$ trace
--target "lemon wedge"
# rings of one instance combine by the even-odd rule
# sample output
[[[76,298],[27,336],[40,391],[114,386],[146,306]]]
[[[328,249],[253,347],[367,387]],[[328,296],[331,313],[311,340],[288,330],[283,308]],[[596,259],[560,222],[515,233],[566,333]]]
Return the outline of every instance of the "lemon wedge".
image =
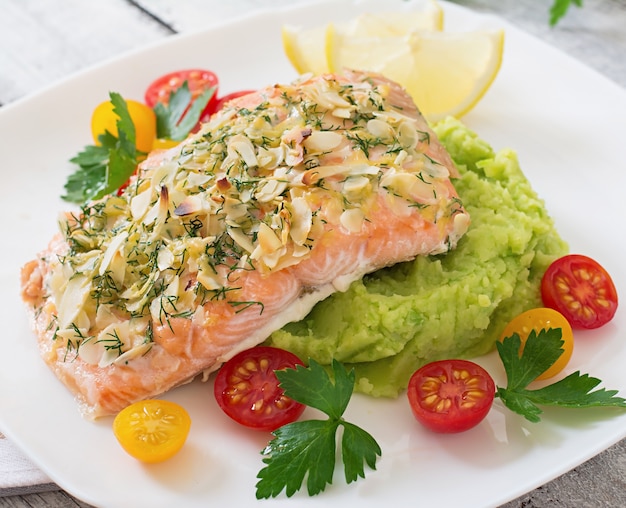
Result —
[[[459,117],[465,114],[475,106],[489,88],[497,75],[501,66],[504,47],[504,32],[500,30],[485,30],[455,33],[431,31],[412,31],[403,35],[381,36],[351,36],[331,25],[327,26],[325,41],[326,57],[329,71],[335,73],[348,69],[378,72],[402,85],[429,121],[436,121],[451,115]]]
[[[284,25],[282,28],[282,41],[285,54],[298,73],[302,74],[310,72],[317,74],[322,74],[329,71],[328,70],[325,52],[325,38],[326,26],[320,26],[309,29],[303,30],[296,26],[290,25]]]
[[[334,25],[334,29],[347,37],[385,37],[402,35],[411,31],[442,31],[444,18],[443,10],[436,0],[427,0],[419,8],[408,11],[397,11],[373,13],[364,13],[345,23]],[[306,29],[293,25],[283,25],[282,30],[282,43],[285,54],[298,73],[302,74],[310,72],[317,74],[322,74],[330,71],[327,60],[326,43],[327,26],[317,26]]]

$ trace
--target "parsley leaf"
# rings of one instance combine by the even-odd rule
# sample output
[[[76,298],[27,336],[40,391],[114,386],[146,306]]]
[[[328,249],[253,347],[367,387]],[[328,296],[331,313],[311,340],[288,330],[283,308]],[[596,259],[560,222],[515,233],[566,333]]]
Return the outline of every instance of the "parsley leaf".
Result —
[[[355,378],[354,372],[348,373],[339,362],[334,361],[332,365],[334,383],[325,369],[312,359],[308,368],[300,367],[294,374],[293,370],[279,371],[276,374],[287,396],[305,405],[318,409],[333,419],[340,419],[345,411],[352,394]]]
[[[337,430],[343,426],[341,450],[346,482],[350,483],[365,475],[364,463],[375,470],[376,460],[382,453],[378,444],[370,434],[355,425],[345,421],[343,415],[354,389],[355,375],[353,370],[349,372],[335,359],[332,364],[333,380],[325,368],[311,359],[308,367],[299,366],[295,368],[275,372],[286,395],[301,403],[320,410],[328,416],[328,420],[314,420],[298,421],[281,427],[274,432],[274,437],[263,451],[265,467],[259,472],[256,495],[257,499],[276,497],[284,490],[288,498],[300,489],[306,477],[307,492],[311,496],[322,492],[332,481],[335,464]]]
[[[269,458],[262,459],[267,466],[259,472],[256,497],[260,499],[278,496],[284,488],[289,498],[300,489],[305,477],[308,472],[307,487],[309,495],[315,495],[322,491],[327,484],[331,483],[335,464],[335,446],[336,432],[338,424],[328,426],[328,421],[318,420],[304,420],[282,426],[273,433],[275,437],[264,450],[264,454],[272,454]]]
[[[67,201],[81,204],[88,200],[90,196],[98,194],[101,183],[105,177],[109,154],[109,148],[102,146],[87,146],[76,156],[69,161],[79,165],[78,169],[68,177],[65,186],[65,195],[62,197]]]
[[[618,392],[618,390],[607,390],[603,388],[592,392],[595,387],[601,383],[601,380],[576,371],[559,381],[540,389],[531,391],[529,397],[532,401],[538,404],[550,405],[557,401],[559,406],[578,408],[601,406],[611,406],[626,407],[626,399],[619,397],[614,397]]]
[[[521,348],[521,339],[518,334],[514,334],[505,341],[496,343],[502,361],[506,372],[510,390],[523,389],[556,362],[563,352],[562,332],[560,328],[543,329],[538,336],[535,330],[531,331],[524,347],[524,353],[521,358],[518,353]]]
[[[554,0],[554,2],[550,9],[550,26],[555,26],[561,18],[563,18],[567,12],[571,4],[574,3],[578,7],[583,7],[583,0]]]
[[[563,351],[560,328],[543,329],[538,334],[533,331],[529,335],[521,355],[519,354],[521,343],[519,335],[515,334],[496,344],[499,355],[503,363],[507,377],[507,388],[498,387],[496,393],[507,407],[532,422],[539,422],[542,411],[537,405],[556,406],[578,408],[601,406],[613,406],[626,408],[626,399],[615,396],[619,391],[601,389],[592,391],[601,381],[586,374],[582,374],[578,371],[554,383],[535,390],[528,390],[527,386],[556,361]]]
[[[98,137],[99,146],[89,145],[69,161],[80,167],[68,177],[65,186],[65,194],[61,197],[67,201],[79,204],[92,200],[99,199],[116,190],[127,181],[136,169],[138,153],[135,147],[135,128],[131,118],[125,101],[119,93],[111,92],[110,97],[114,112],[118,117],[117,124],[118,138],[108,131]]]
[[[365,478],[363,463],[364,460],[370,468],[375,470],[377,456],[381,456],[381,451],[379,445],[371,435],[359,427],[344,420],[343,425],[342,450],[342,455],[344,463],[344,470],[346,482],[349,483],[358,480],[359,477]]]
[[[154,107],[157,123],[157,137],[180,141],[184,140],[198,122],[201,114],[215,92],[215,88],[212,88],[202,93],[197,99],[193,99],[186,80],[182,86],[174,91],[170,96],[168,105],[166,106],[161,103],[157,103]]]

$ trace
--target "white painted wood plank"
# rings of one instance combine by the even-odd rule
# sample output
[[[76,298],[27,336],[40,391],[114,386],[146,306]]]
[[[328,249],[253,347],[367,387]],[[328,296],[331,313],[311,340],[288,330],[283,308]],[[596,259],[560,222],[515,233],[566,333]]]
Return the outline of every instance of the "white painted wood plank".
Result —
[[[161,0],[101,0],[95,1],[73,0],[0,0],[0,105],[8,103],[44,87],[79,70],[130,50],[139,48],[176,32],[186,32],[203,30],[261,8],[307,3],[315,0]]]
[[[74,72],[138,46],[163,38],[172,33],[125,0],[86,1],[82,0],[0,0],[0,103],[4,104],[26,95]]]
[[[172,0],[135,0],[137,4],[141,6],[172,26],[177,32],[183,32],[203,30],[227,20],[236,18],[259,9],[271,7],[282,7],[292,5],[302,5],[316,0],[238,0],[234,1],[218,0],[186,0],[182,1]]]

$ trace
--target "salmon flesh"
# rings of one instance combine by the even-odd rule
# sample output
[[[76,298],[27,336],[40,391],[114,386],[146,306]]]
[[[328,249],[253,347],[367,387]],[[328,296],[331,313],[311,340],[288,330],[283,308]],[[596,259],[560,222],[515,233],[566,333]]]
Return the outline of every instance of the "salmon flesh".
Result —
[[[317,302],[375,270],[423,255],[442,254],[454,248],[469,226],[469,218],[450,180],[458,170],[406,92],[399,85],[375,74],[348,72],[342,75],[303,76],[291,84],[271,86],[231,102],[185,141],[170,150],[151,153],[123,192],[83,206],[80,213],[63,214],[59,232],[41,254],[22,268],[22,295],[30,310],[40,352],[47,365],[74,395],[84,416],[91,418],[114,414],[133,402],[157,396],[202,374],[206,377],[234,354],[260,343],[286,323],[303,319]]]

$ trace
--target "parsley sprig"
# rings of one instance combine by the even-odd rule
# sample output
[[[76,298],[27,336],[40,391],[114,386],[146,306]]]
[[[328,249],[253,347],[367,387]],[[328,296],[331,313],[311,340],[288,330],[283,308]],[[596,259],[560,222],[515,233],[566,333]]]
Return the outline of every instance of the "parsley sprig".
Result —
[[[379,445],[371,435],[362,429],[344,420],[343,416],[353,392],[355,380],[354,370],[348,371],[335,359],[332,364],[332,377],[321,365],[310,359],[309,367],[302,366],[275,372],[286,395],[297,401],[321,411],[328,416],[328,420],[311,420],[297,421],[273,431],[274,437],[262,452],[265,467],[257,474],[256,499],[275,497],[284,491],[289,498],[300,490],[305,480],[308,494],[312,496],[324,491],[327,485],[332,483],[336,459],[337,431],[342,426],[341,451],[346,482],[350,483],[365,477],[364,464],[376,470],[376,460],[382,453]],[[539,422],[542,411],[539,406],[557,406],[575,408],[610,406],[626,408],[626,399],[616,396],[618,390],[595,389],[602,381],[578,371],[554,383],[538,389],[527,388],[541,374],[556,362],[564,352],[561,328],[548,328],[539,332],[531,331],[521,353],[521,338],[516,333],[495,344],[507,376],[507,387],[497,387],[496,394],[508,408],[532,422]]]
[[[65,186],[66,193],[62,197],[65,201],[81,204],[91,200],[97,200],[116,190],[127,181],[137,167],[137,161],[140,154],[135,148],[135,127],[131,118],[125,101],[119,93],[111,92],[109,96],[112,104],[114,113],[118,116],[117,125],[118,133],[117,137],[108,131],[98,137],[99,146],[91,145],[87,146],[69,161],[78,165],[78,169],[68,177]]]
[[[69,202],[80,204],[99,199],[119,189],[134,173],[139,162],[146,154],[137,150],[135,144],[136,137],[135,126],[129,113],[126,102],[119,93],[110,92],[109,96],[113,107],[113,111],[118,117],[116,124],[118,135],[114,135],[108,131],[98,137],[99,145],[88,145],[69,161],[80,167],[66,180],[64,199]],[[171,94],[167,107],[158,102],[153,109],[156,115],[157,137],[179,141],[184,140],[197,124],[204,109],[215,92],[215,88],[208,89],[194,100],[186,81],[182,86]]]
[[[349,483],[365,477],[364,464],[375,470],[377,457],[382,453],[379,445],[371,435],[359,427],[344,420],[343,415],[354,390],[355,376],[353,369],[348,372],[339,361],[333,360],[332,367],[333,380],[325,368],[311,359],[308,367],[300,367],[275,372],[286,395],[299,402],[322,411],[328,416],[328,420],[303,420],[286,425],[274,431],[274,437],[263,451],[265,467],[259,472],[256,495],[257,499],[276,497],[284,490],[289,498],[300,489],[306,477],[307,492],[311,496],[322,492],[332,481],[336,458],[336,440],[339,427],[343,427],[341,442],[341,455],[343,460],[345,479]]]
[[[215,87],[204,92],[194,100],[188,86],[187,80],[182,86],[174,91],[169,98],[169,104],[166,106],[159,102],[153,108],[155,112],[157,120],[157,137],[180,141],[186,138],[197,123],[203,111],[215,92]]]
[[[507,388],[498,387],[496,394],[509,409],[523,416],[531,422],[539,422],[542,411],[537,405],[581,408],[599,406],[609,406],[626,407],[626,399],[615,396],[619,391],[602,389],[591,391],[602,382],[595,378],[577,371],[554,383],[538,389],[530,390],[526,387],[556,361],[563,352],[560,327],[541,330],[538,334],[534,331],[530,333],[521,355],[519,354],[521,343],[520,335],[514,334],[495,344],[504,366],[507,377]]]

